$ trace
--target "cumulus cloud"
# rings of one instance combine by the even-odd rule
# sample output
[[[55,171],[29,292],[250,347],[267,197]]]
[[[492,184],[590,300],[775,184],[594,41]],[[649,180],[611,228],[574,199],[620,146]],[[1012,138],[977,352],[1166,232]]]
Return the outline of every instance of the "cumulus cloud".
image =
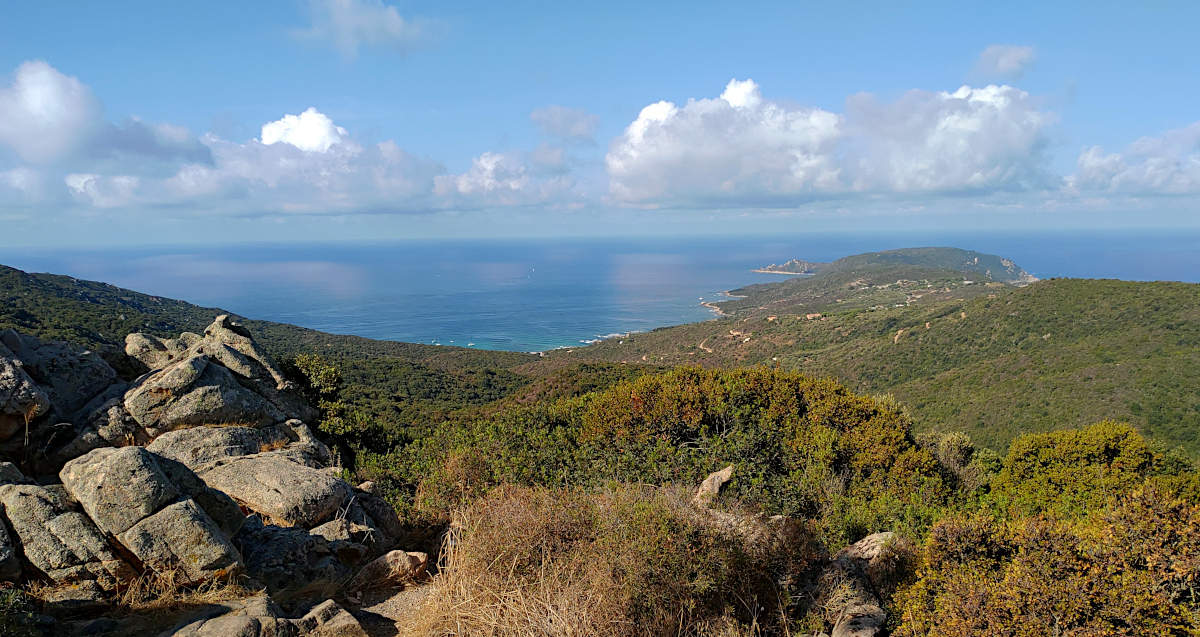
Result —
[[[97,208],[110,208],[128,205],[134,201],[140,181],[137,177],[128,175],[103,176],[96,174],[74,173],[67,175],[64,180],[71,193],[78,199],[87,201]]]
[[[1031,46],[1003,45],[991,45],[982,52],[974,67],[973,74],[982,77],[1005,77],[1015,79],[1020,77],[1036,62],[1036,49]]]
[[[558,138],[591,141],[600,120],[599,116],[580,109],[574,109],[556,105],[536,108],[529,116],[536,126],[546,134]]]
[[[414,21],[403,18],[395,7],[386,5],[379,0],[313,0],[309,3],[313,27],[298,34],[304,37],[331,42],[348,60],[354,58],[361,46],[388,46],[403,54],[430,40],[432,23],[420,20]]]
[[[1057,180],[1046,169],[1044,128],[1055,120],[1053,116],[1042,111],[1028,93],[1008,86],[990,85],[982,88],[962,87],[953,92],[911,91],[893,103],[881,103],[874,95],[862,94],[848,99],[849,143],[858,159],[851,167],[854,190],[909,192],[991,190],[1026,190],[1054,186]]]
[[[1200,193],[1200,121],[1184,128],[1171,130],[1157,137],[1144,137],[1131,144],[1124,152],[1107,154],[1098,145],[1083,149],[1077,161],[1077,173],[1067,179],[1068,189],[1074,191],[1104,191],[1113,193],[1178,195]]]
[[[789,205],[803,199],[851,193],[894,193],[1029,189],[1054,183],[1045,169],[1043,128],[1053,121],[1053,116],[1040,110],[1028,94],[1008,86],[964,87],[954,92],[912,91],[894,103],[882,103],[867,93],[850,98],[845,116],[820,109],[789,107],[763,98],[759,86],[751,80],[732,80],[718,99],[691,99],[683,107],[664,101],[648,105],[611,145],[606,159],[612,195],[624,201],[685,203],[706,200],[728,203]]]
[[[34,163],[45,163],[60,159],[74,151],[94,133],[102,114],[102,108],[90,90],[76,78],[65,75],[40,59],[22,63],[16,70],[12,84],[7,87],[0,87],[0,143],[11,147],[22,160]]]
[[[606,159],[611,193],[621,200],[728,198],[791,195],[815,191],[841,190],[840,169],[834,156],[835,146],[843,134],[842,116],[821,109],[789,108],[763,99],[755,82],[732,80],[718,99],[691,99],[682,107],[665,100],[646,106],[620,136],[611,143]]]
[[[286,115],[281,119],[263,125],[261,131],[261,142],[265,145],[285,143],[307,152],[324,153],[337,144],[346,144],[349,136],[345,129],[334,124],[332,119],[311,107],[299,115]]]

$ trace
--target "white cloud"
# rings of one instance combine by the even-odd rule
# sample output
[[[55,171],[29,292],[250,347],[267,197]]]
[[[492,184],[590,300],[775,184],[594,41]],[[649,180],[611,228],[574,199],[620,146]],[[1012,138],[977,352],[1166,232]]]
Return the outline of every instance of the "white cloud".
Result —
[[[345,129],[335,125],[329,117],[310,107],[298,116],[289,114],[278,120],[263,125],[261,131],[261,140],[264,145],[270,145],[278,143],[286,143],[307,152],[326,153],[333,145],[344,144],[348,141],[348,135]]]
[[[72,173],[67,175],[64,180],[72,194],[81,200],[86,199],[94,206],[98,208],[110,208],[128,205],[134,201],[140,181],[137,177],[126,175],[106,176],[91,174]]]
[[[1157,137],[1144,137],[1134,142],[1122,153],[1105,154],[1101,147],[1093,146],[1082,151],[1077,162],[1077,173],[1067,179],[1069,191],[1105,191],[1114,193],[1175,195],[1200,193],[1200,121],[1187,127],[1168,131]]]
[[[999,76],[1015,79],[1023,75],[1036,61],[1036,49],[1031,46],[1003,45],[991,45],[982,52],[974,67],[973,74],[982,77],[995,77]]]
[[[35,163],[45,163],[61,159],[83,144],[94,131],[100,121],[102,109],[90,90],[76,78],[64,75],[40,59],[22,63],[15,72],[13,83],[7,87],[0,87],[0,144],[10,146],[22,160]]]
[[[1052,114],[1041,111],[1028,93],[1008,86],[991,85],[980,88],[963,87],[953,92],[911,91],[895,102],[885,105],[869,94],[854,95],[847,103],[851,153],[858,161],[847,171],[853,175],[855,190],[910,193],[915,192],[981,190],[1026,190],[1054,186],[1057,180],[1046,169],[1044,128],[1055,120]]]
[[[580,197],[574,190],[575,183],[570,177],[563,175],[542,179],[534,178],[522,154],[514,152],[504,153],[486,152],[472,160],[472,168],[462,175],[443,175],[435,178],[435,194],[443,198],[441,205],[446,207],[524,206],[536,204],[558,205],[576,201]]]
[[[40,189],[41,183],[40,176],[33,170],[27,167],[18,167],[11,170],[5,171],[0,171],[0,185],[13,190],[19,191],[23,193],[33,193]]]
[[[1007,86],[963,87],[954,92],[911,91],[895,103],[882,103],[867,93],[850,98],[845,116],[820,109],[790,108],[763,98],[759,86],[750,80],[733,80],[718,99],[689,100],[682,108],[666,101],[648,105],[611,145],[606,159],[612,195],[623,201],[713,205],[792,205],[806,199],[861,193],[898,193],[1033,189],[1056,183],[1045,167],[1043,130],[1055,117],[1040,110],[1029,94]]]
[[[556,105],[537,108],[530,115],[531,120],[545,133],[551,136],[565,139],[592,140],[596,128],[600,120],[599,116],[580,109],[574,109]]]
[[[832,151],[842,135],[842,117],[822,109],[788,108],[761,98],[758,86],[751,81],[732,80],[718,99],[689,100],[682,108],[666,100],[646,106],[621,135],[612,141],[606,160],[612,194],[621,200],[634,201],[657,199],[725,199],[773,197],[811,192],[840,190],[839,169]]]
[[[388,46],[403,54],[423,43],[430,38],[430,23],[423,21],[413,21],[404,19],[395,7],[386,5],[379,0],[311,0],[310,5],[312,28],[301,33],[303,37],[329,41],[348,59],[354,58],[361,46]]]

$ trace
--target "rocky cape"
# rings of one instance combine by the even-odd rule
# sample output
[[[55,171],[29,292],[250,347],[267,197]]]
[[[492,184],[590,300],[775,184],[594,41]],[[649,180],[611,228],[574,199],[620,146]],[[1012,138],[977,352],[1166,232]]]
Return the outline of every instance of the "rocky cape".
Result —
[[[394,510],[368,482],[355,486],[344,480],[327,447],[310,426],[320,416],[246,329],[222,314],[202,334],[186,333],[169,340],[134,332],[126,338],[126,353],[146,368],[139,377],[126,381],[97,353],[64,342],[44,340],[7,329],[0,336],[0,582],[42,581],[53,590],[43,598],[46,625],[67,626],[71,617],[96,616],[138,579],[153,575],[186,586],[229,581],[260,593],[256,598],[209,608],[163,635],[366,635],[353,616],[326,598],[335,592],[404,582],[424,573],[427,555],[400,550],[405,534]],[[136,627],[109,624],[109,633],[140,634]]]

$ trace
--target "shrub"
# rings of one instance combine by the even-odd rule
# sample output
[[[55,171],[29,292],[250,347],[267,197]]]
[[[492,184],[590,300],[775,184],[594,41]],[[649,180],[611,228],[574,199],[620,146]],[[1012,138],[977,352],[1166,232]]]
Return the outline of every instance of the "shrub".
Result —
[[[1124,497],[1107,516],[1067,522],[1045,514],[1013,522],[983,517],[963,517],[944,520],[935,525],[925,543],[924,564],[917,582],[900,595],[897,605],[903,610],[898,635],[953,637],[972,635],[1193,635],[1200,630],[1200,607],[1195,580],[1200,568],[1200,508],[1148,486]]]
[[[787,548],[759,543],[755,533],[744,534],[688,504],[689,492],[642,486],[620,486],[593,490],[502,487],[458,511],[443,556],[437,602],[432,612],[433,634],[546,635],[664,635],[747,634],[752,627],[769,632],[788,626],[788,612],[795,609],[803,573],[818,561],[819,551],[810,532],[801,532]],[[742,517],[751,525],[762,518]]]

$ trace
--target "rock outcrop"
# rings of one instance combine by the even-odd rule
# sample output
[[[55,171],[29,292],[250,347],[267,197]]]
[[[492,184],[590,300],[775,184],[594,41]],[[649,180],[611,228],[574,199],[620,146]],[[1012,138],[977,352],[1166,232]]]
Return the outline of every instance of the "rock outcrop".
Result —
[[[103,535],[86,515],[73,509],[71,505],[51,489],[35,485],[8,484],[0,487],[0,501],[6,518],[21,545],[23,556],[33,566],[55,582],[67,583],[82,580],[96,580],[106,591],[137,577],[134,569],[111,548]]]
[[[319,415],[244,328],[222,315],[200,335],[185,333],[175,340],[131,333],[125,350],[149,370],[131,383],[123,382],[108,364],[93,352],[8,331],[0,333],[0,457],[20,463],[0,462],[0,581],[18,581],[32,573],[42,573],[57,586],[43,596],[44,611],[67,617],[95,614],[143,572],[157,572],[176,584],[190,585],[230,578],[290,601],[324,599],[351,586],[405,581],[424,571],[425,555],[392,550],[405,533],[394,510],[368,482],[356,489],[330,467],[331,454],[306,423]],[[303,616],[288,618],[266,596],[240,604],[227,604],[166,634],[175,635],[364,635],[352,615],[331,602],[320,603]],[[113,623],[73,622],[92,631]]]

